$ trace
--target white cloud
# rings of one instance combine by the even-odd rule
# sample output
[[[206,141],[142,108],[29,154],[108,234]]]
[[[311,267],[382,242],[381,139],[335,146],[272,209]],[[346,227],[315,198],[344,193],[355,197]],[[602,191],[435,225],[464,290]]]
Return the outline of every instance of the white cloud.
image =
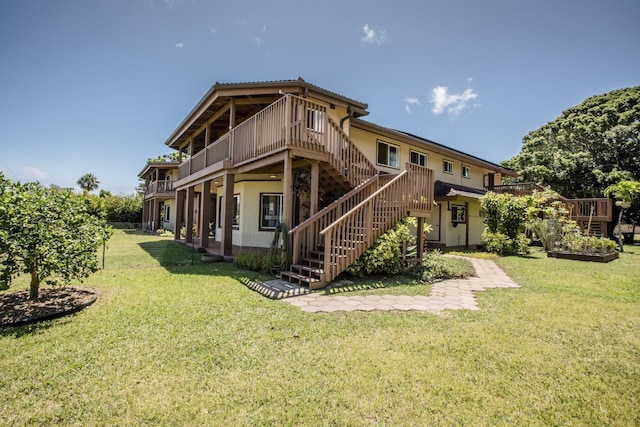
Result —
[[[34,166],[23,166],[22,171],[27,178],[28,179],[44,180],[49,178],[49,173],[44,170]]]
[[[383,29],[377,30],[367,24],[365,24],[362,28],[364,35],[361,40],[368,43],[375,43],[379,45],[389,41],[389,38],[387,34],[386,30]]]
[[[184,44],[181,42],[177,43],[176,42],[175,47],[181,49],[184,47]]]
[[[413,113],[412,106],[419,106],[421,105],[419,100],[415,97],[406,97],[404,98],[405,106],[405,111],[409,114]]]
[[[449,93],[448,88],[444,86],[439,86],[432,89],[430,102],[433,104],[432,112],[437,115],[443,113],[445,110],[449,113],[455,115],[459,113],[466,108],[469,101],[478,97],[478,94],[473,91],[473,89],[467,89],[461,93]]]
[[[219,31],[217,29],[211,26],[209,26],[209,31],[214,34],[215,34]]]
[[[262,38],[258,37],[254,37],[254,41],[257,45],[261,45],[265,42],[264,41]]]

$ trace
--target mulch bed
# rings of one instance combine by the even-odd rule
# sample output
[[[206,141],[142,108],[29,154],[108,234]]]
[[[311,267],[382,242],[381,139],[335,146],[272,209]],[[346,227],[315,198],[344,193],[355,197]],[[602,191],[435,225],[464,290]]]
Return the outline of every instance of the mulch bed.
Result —
[[[0,327],[18,326],[65,316],[76,312],[92,304],[97,298],[96,291],[88,289],[72,287],[55,287],[51,288],[40,288],[39,297],[36,301],[29,301],[29,290],[8,293],[0,295]]]

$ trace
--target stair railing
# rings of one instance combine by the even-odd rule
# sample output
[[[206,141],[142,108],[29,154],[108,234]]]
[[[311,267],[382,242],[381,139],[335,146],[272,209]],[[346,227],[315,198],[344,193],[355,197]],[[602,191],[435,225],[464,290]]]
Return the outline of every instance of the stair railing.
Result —
[[[323,244],[319,239],[319,230],[323,229],[356,206],[376,191],[379,187],[380,175],[374,175],[360,185],[348,192],[326,207],[316,213],[309,218],[290,230],[289,233],[293,238],[293,264],[297,264],[301,258],[308,257],[311,250],[316,249],[318,244]]]
[[[332,280],[352,263],[382,235],[402,219],[409,215],[410,211],[426,213],[430,213],[433,202],[433,171],[424,167],[407,163],[405,170],[372,194],[355,207],[319,232],[324,238],[324,274],[322,280],[325,284]]]

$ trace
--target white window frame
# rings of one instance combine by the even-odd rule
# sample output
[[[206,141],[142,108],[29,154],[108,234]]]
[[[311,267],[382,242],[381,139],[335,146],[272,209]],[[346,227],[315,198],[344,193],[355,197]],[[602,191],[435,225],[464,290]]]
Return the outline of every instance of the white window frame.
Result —
[[[454,165],[453,161],[445,159],[443,161],[443,172],[449,174],[453,174]]]
[[[399,169],[400,165],[400,146],[386,142],[387,141],[377,140],[376,149],[376,159],[377,165],[384,166],[396,169]],[[380,153],[381,145],[386,146],[386,159],[387,163],[380,162]],[[391,148],[395,148],[395,164],[391,164]]]
[[[471,178],[471,171],[469,166],[463,165],[462,168],[462,177],[467,178],[467,179]]]
[[[416,151],[417,150],[410,150],[410,152],[409,159],[411,163],[426,167],[428,167],[428,155],[424,153]],[[418,161],[417,163],[412,161],[412,155],[414,155],[415,153],[418,157]],[[424,165],[420,164],[420,159],[423,158],[424,160]]]
[[[466,209],[464,205],[452,205],[451,210],[452,214],[452,223],[465,223],[466,221]]]
[[[259,222],[259,230],[263,230],[268,231],[274,230],[278,224],[282,222],[283,218],[283,193],[260,193],[260,199]],[[270,214],[269,216],[273,216],[277,217],[275,226],[264,225],[265,218],[265,209],[266,207],[264,203],[265,197],[275,197],[278,201],[278,206],[269,206],[269,210]],[[273,218],[269,218],[269,220],[273,220]]]
[[[165,222],[169,222],[170,220],[170,205],[165,205],[164,208],[164,212],[163,221]]]

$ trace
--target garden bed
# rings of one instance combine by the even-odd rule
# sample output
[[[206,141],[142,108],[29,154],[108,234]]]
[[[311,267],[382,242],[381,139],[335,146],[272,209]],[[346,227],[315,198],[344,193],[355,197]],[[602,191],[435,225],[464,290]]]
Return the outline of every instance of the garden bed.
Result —
[[[599,262],[607,263],[614,260],[619,258],[619,252],[597,254],[599,253],[579,253],[571,252],[551,251],[547,252],[547,256],[556,258],[582,261]]]

